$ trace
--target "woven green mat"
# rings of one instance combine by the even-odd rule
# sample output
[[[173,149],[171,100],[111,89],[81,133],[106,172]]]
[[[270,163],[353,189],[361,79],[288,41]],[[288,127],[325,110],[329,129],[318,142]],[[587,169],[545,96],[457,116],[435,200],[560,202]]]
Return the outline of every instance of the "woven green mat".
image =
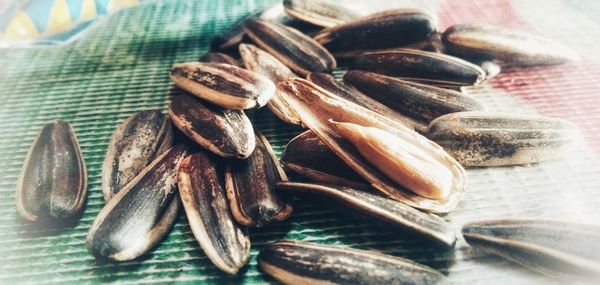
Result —
[[[289,220],[258,230],[251,230],[252,252],[250,263],[238,276],[228,276],[213,267],[197,244],[183,214],[163,243],[138,260],[121,263],[97,262],[86,250],[85,237],[91,223],[103,205],[100,183],[101,165],[111,133],[120,121],[137,111],[167,107],[169,95],[176,91],[168,79],[168,68],[175,63],[195,60],[206,51],[212,37],[248,13],[273,1],[169,1],[153,2],[120,12],[99,24],[77,41],[63,47],[0,50],[0,284],[104,283],[137,284],[183,282],[233,284],[254,284],[275,282],[258,271],[255,256],[264,244],[281,238],[303,240],[375,250],[412,259],[439,269],[456,283],[550,283],[554,282],[498,258],[474,251],[461,240],[455,251],[441,251],[406,233],[376,226],[349,213],[332,207],[330,202],[317,198],[309,199],[294,197],[295,212]],[[544,217],[591,221],[599,220],[595,208],[600,202],[598,175],[600,168],[592,151],[583,145],[580,149],[564,159],[533,166],[469,170],[470,188],[457,210],[445,218],[458,228],[462,223],[474,219],[506,216],[523,217]],[[76,130],[87,164],[89,176],[89,193],[85,211],[76,225],[62,229],[42,229],[27,224],[18,217],[14,204],[14,188],[25,156],[34,137],[43,125],[55,119],[62,119],[71,123]],[[266,135],[279,155],[287,141],[301,130],[282,124],[265,108],[251,114],[256,127]],[[484,88],[472,92],[491,109],[533,112],[508,95]]]

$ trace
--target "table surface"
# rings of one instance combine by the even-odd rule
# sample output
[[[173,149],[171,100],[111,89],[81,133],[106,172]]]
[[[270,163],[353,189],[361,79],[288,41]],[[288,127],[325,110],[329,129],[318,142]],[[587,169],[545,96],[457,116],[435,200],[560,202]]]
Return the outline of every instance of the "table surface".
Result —
[[[165,108],[171,95],[178,92],[167,78],[169,67],[176,62],[194,61],[208,49],[211,38],[251,11],[275,3],[267,0],[227,1],[163,1],[151,2],[120,12],[95,24],[92,30],[74,42],[58,47],[11,49],[0,49],[0,236],[0,284],[103,283],[136,284],[181,282],[233,284],[261,284],[275,282],[259,272],[255,256],[264,244],[283,238],[369,249],[415,260],[433,267],[446,274],[453,284],[502,284],[563,283],[530,272],[509,262],[474,250],[461,240],[454,251],[442,251],[402,232],[374,226],[340,209],[332,209],[326,200],[294,198],[295,211],[290,219],[259,230],[251,230],[252,256],[249,265],[237,276],[227,276],[213,266],[198,246],[183,214],[163,243],[138,260],[120,263],[98,262],[86,250],[85,237],[91,223],[103,205],[100,177],[102,161],[112,132],[123,119],[140,110]],[[565,1],[441,0],[395,3],[391,5],[425,6],[439,16],[441,30],[454,23],[485,23],[539,33],[559,40],[575,48],[582,56],[582,61],[561,66],[528,68],[504,67],[503,73],[482,87],[467,89],[468,93],[482,101],[489,110],[544,114],[571,120],[583,130],[585,139],[577,149],[561,159],[528,166],[468,169],[470,188],[456,211],[443,217],[458,229],[464,223],[475,219],[511,217],[564,219],[590,223],[599,221],[600,189],[600,164],[597,159],[600,148],[599,77],[600,1]],[[76,130],[88,168],[89,179],[88,198],[83,216],[75,226],[60,229],[35,227],[21,220],[14,209],[14,189],[24,159],[34,137],[43,125],[55,119],[62,119],[71,123]],[[250,114],[255,126],[266,135],[279,156],[287,141],[302,130],[283,124],[265,108]],[[382,8],[389,0],[367,5],[370,10]],[[347,1],[349,6],[359,7],[356,1]]]

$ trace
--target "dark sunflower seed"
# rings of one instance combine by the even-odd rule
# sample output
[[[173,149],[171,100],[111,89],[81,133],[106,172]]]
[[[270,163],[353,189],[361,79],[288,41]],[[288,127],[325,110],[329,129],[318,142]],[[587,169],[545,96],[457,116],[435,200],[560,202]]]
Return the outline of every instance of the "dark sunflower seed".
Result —
[[[437,271],[428,267],[402,258],[369,251],[303,242],[293,241],[278,241],[264,247],[258,256],[258,263],[263,271],[284,284],[415,284],[434,284],[445,281],[445,277]]]
[[[31,221],[68,218],[80,213],[86,200],[87,190],[87,173],[85,163],[82,156],[79,144],[73,129],[68,123],[61,121],[56,121],[44,126],[34,141],[25,161],[17,184],[16,195],[16,206],[19,213],[24,219]]]
[[[477,85],[485,79],[486,74],[480,67],[476,65],[456,57],[433,52],[424,51],[409,49],[395,49],[385,51],[367,52],[357,56],[350,65],[355,69],[370,71],[389,76],[399,77],[402,79],[431,84],[454,85],[458,86],[469,85]]]
[[[284,0],[283,3],[284,9],[287,14],[292,17],[321,27],[331,27],[359,17],[361,15],[336,3],[324,0]]]
[[[205,54],[199,59],[200,62],[211,63],[218,63],[229,64],[235,66],[239,66],[237,60],[236,60],[232,57],[226,54],[217,52],[209,52]]]
[[[463,111],[478,110],[483,110],[483,106],[476,100],[459,92],[406,81],[370,72],[357,71],[351,70],[344,75],[345,82],[352,85],[361,91],[366,95],[374,99],[404,116],[404,121],[409,121],[414,129],[420,132],[425,132],[430,122],[434,119],[445,114]]]
[[[359,50],[352,50],[348,51],[334,52],[333,54],[337,61],[341,65],[350,65],[356,57],[366,53],[371,53],[393,51],[397,49],[401,50],[406,49],[420,50],[432,52],[440,53],[444,50],[441,43],[441,35],[439,32],[435,32],[430,36],[423,40],[409,44],[400,46],[398,47],[381,49]]]
[[[235,274],[247,263],[250,253],[250,240],[245,230],[237,225],[232,216],[227,202],[226,193],[224,188],[223,165],[217,158],[205,151],[199,151],[188,156],[180,163],[178,180],[179,192],[193,234],[203,250],[213,264],[226,273]]]
[[[234,24],[230,29],[214,38],[211,44],[213,49],[221,50],[225,50],[233,48],[242,42],[244,38],[245,33],[244,28],[246,24],[249,20],[254,19],[273,20],[282,18],[285,15],[284,10],[282,3],[278,3],[263,9],[257,11],[251,14]]]
[[[428,137],[440,145],[464,166],[494,166],[528,164],[556,158],[575,146],[580,136],[580,132],[576,126],[564,120],[540,116],[532,116],[496,113],[476,112],[460,112],[439,117],[431,122],[427,131]]]
[[[327,28],[320,32],[314,37],[316,41],[332,52],[337,52],[355,50],[371,50],[398,47],[421,41],[432,35],[436,30],[436,21],[431,15],[415,9],[396,9],[373,14],[350,21],[343,24]]]
[[[243,111],[223,109],[188,95],[180,95],[173,98],[169,106],[169,115],[174,125],[195,142],[207,149],[220,156],[227,157],[247,158],[253,152],[255,145],[255,138],[253,128],[250,121]]]
[[[287,145],[282,155],[281,162],[285,167],[314,181],[328,184],[344,186],[362,189],[368,188],[369,183],[365,180],[344,162],[326,145],[312,131],[308,130],[292,139]]]
[[[131,116],[119,125],[112,135],[104,161],[102,172],[102,189],[105,201],[109,201],[113,196],[136,176],[157,157],[173,145],[173,132],[171,123],[168,117],[157,110],[139,112]]]
[[[274,83],[291,78],[297,77],[289,68],[272,55],[261,49],[251,44],[240,44],[239,49],[242,59],[246,68],[252,71],[262,75],[268,78]],[[285,122],[299,126],[300,122],[295,112],[287,103],[283,97],[286,95],[276,91],[275,94],[267,104],[270,110],[278,117]]]
[[[347,100],[361,106],[373,111],[383,116],[405,125],[408,127],[412,128],[412,124],[402,115],[381,103],[371,98],[354,88],[336,80],[335,77],[330,74],[320,73],[312,73],[307,76],[307,80],[330,92]]]
[[[188,148],[184,145],[177,145],[163,153],[111,199],[107,203],[95,219],[87,235],[87,243],[88,249],[96,258],[105,258],[118,261],[123,261],[135,259],[145,253],[153,247],[168,233],[178,217],[180,202],[177,192],[177,167],[186,154]]]
[[[561,64],[573,60],[577,60],[579,57],[576,52],[561,43],[535,35],[517,31],[494,27],[481,25],[454,25],[449,28],[443,33],[442,40],[446,50],[450,53],[469,58],[476,57],[483,59],[494,59],[513,64],[529,66],[532,65],[540,65]]]
[[[286,219],[292,213],[292,206],[282,199],[277,192],[277,183],[283,181],[287,181],[287,177],[283,170],[279,165],[278,161],[269,144],[265,137],[258,133],[256,135],[256,149],[248,159],[242,160],[231,160],[227,168],[225,177],[227,193],[233,216],[239,223],[247,226],[258,227],[262,227],[273,221],[281,221]]]
[[[386,223],[386,225],[394,226],[417,234],[443,247],[452,248],[456,240],[456,235],[453,229],[442,219],[435,215],[421,212],[400,202],[374,194],[345,187],[309,183],[287,182],[278,183],[279,188],[289,190],[300,192],[307,192],[319,194],[332,198],[349,207],[363,214],[368,215]]]
[[[295,72],[304,76],[312,72],[331,72],[336,66],[335,58],[323,47],[309,37],[297,30],[280,24],[257,20],[250,20],[246,26],[246,33],[256,44],[274,56],[290,68]]]
[[[539,220],[490,220],[469,223],[463,226],[462,232],[465,239],[471,246],[500,256],[543,274],[554,276],[563,277],[568,280],[576,279],[589,281],[596,280],[600,277],[600,226],[577,224],[557,221]]]
[[[275,84],[263,76],[258,74],[229,64],[189,62],[189,63],[176,64],[172,67],[170,77],[173,82],[179,87],[191,93],[204,100],[222,107],[230,109],[242,109],[259,108],[265,105],[275,93]]]

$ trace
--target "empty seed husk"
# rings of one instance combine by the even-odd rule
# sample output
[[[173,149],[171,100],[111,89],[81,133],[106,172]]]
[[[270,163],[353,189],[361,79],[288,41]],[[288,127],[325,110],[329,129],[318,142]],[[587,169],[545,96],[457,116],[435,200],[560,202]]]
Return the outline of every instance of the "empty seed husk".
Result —
[[[420,209],[432,212],[447,212],[453,210],[466,188],[466,177],[464,169],[440,147],[412,130],[367,109],[339,97],[303,79],[294,79],[278,83],[279,90],[290,95],[289,103],[299,113],[303,124],[310,129],[346,163],[376,188],[390,197]],[[416,174],[412,178],[405,181],[402,185],[398,184],[398,176],[393,180],[385,174],[400,172]],[[434,187],[408,189],[403,186],[425,185],[432,181],[442,182],[432,184]],[[359,128],[369,128],[368,136],[364,137]],[[349,123],[352,128],[346,128],[333,122]],[[373,152],[373,157],[365,157],[366,152]],[[372,163],[378,163],[377,168]]]
[[[508,63],[527,66],[536,65],[543,65],[560,64],[580,58],[576,52],[560,43],[537,35],[495,27],[480,25],[453,25],[443,33],[442,40],[447,52],[468,58],[477,57],[483,59],[496,59]]]
[[[180,202],[177,192],[177,169],[180,162],[185,156],[188,151],[186,145],[176,145],[164,153],[148,166],[110,200],[102,209],[94,221],[87,235],[87,248],[96,257],[119,261],[131,260],[140,256],[156,245],[170,230],[177,218]]]
[[[253,127],[250,121],[243,111],[223,109],[188,95],[179,95],[172,98],[169,108],[169,115],[174,125],[195,142],[207,149],[220,156],[226,157],[247,158],[253,152],[255,145],[255,139]]]
[[[245,230],[236,224],[233,218],[227,201],[224,183],[224,168],[223,161],[219,161],[217,157],[205,151],[198,151],[188,156],[180,163],[178,181],[179,193],[193,234],[203,250],[213,264],[226,273],[235,274],[247,263],[250,253],[250,240]]]
[[[422,11],[413,9],[396,9],[377,13],[355,19],[346,23],[328,28],[320,32],[314,37],[316,41],[332,52],[337,52],[355,50],[371,50],[398,47],[421,41],[432,35],[436,30],[436,21],[432,16]]]
[[[456,240],[456,235],[453,229],[442,219],[436,215],[424,213],[397,201],[367,192],[345,187],[321,184],[290,182],[283,182],[278,184],[281,189],[319,194],[332,198],[353,209],[359,212],[370,216],[391,226],[398,227],[423,237],[433,242],[437,245],[448,248],[452,248]]]
[[[416,130],[420,132],[425,132],[430,122],[437,117],[454,112],[482,110],[485,108],[475,99],[459,92],[427,85],[415,83],[369,72],[349,70],[344,76],[344,81],[349,84],[355,87],[366,95],[395,111],[403,117],[403,121],[407,122]]]
[[[464,225],[462,231],[465,240],[472,246],[487,252],[498,255],[540,273],[557,277],[562,277],[568,280],[585,280],[589,281],[596,280],[600,277],[600,253],[600,226],[547,220],[521,220],[509,219],[507,220],[495,220],[477,221]]]
[[[304,176],[313,181],[327,184],[344,186],[362,189],[368,188],[369,183],[365,180],[336,155],[329,147],[322,142],[318,136],[311,131],[307,130],[294,138],[287,144],[281,158],[281,162],[287,169]]]
[[[288,67],[276,58],[267,52],[251,44],[240,44],[239,49],[242,59],[246,68],[250,70],[266,77],[276,84],[279,81],[297,77]],[[281,96],[285,96],[286,95],[276,91],[271,100],[267,103],[267,107],[279,118],[285,122],[295,125],[299,125],[300,121],[297,116],[294,110],[289,107],[286,102]]]
[[[254,227],[262,227],[273,221],[280,221],[284,220],[290,216],[292,211],[292,206],[285,201],[277,192],[277,183],[283,181],[287,181],[287,176],[283,170],[279,165],[278,161],[266,138],[259,133],[256,133],[256,149],[248,159],[242,160],[230,160],[227,168],[225,177],[227,194],[233,216],[242,225]]]
[[[244,29],[247,22],[252,19],[275,20],[279,19],[285,16],[284,9],[282,3],[278,3],[273,5],[257,11],[249,15],[235,24],[229,29],[222,34],[215,37],[212,41],[211,45],[213,49],[220,50],[225,50],[230,49],[235,47],[243,41],[245,33]]]
[[[355,88],[338,81],[333,75],[322,73],[312,73],[307,76],[307,80],[332,93],[342,98],[378,113],[383,116],[403,124],[409,128],[413,128],[413,125],[406,117],[381,103],[367,96]]]
[[[85,163],[82,156],[79,144],[73,129],[68,123],[61,121],[56,121],[44,126],[33,143],[27,155],[17,183],[16,196],[16,207],[21,217],[30,221],[70,218],[81,212],[86,199],[87,191],[87,173]]]
[[[501,113],[475,112],[461,112],[443,116],[432,121],[427,131],[428,137],[439,144],[464,166],[493,166],[514,165],[535,163],[559,157],[567,151],[573,148],[579,140],[580,133],[577,127],[571,123],[560,119],[538,116],[520,115]]]
[[[105,201],[108,201],[126,185],[157,157],[173,145],[173,132],[171,123],[167,115],[162,114],[160,110],[150,110],[136,113],[128,118],[118,126],[112,135],[104,161],[102,171],[102,190]]]
[[[341,24],[350,20],[360,17],[361,15],[336,3],[325,0],[284,0],[283,2],[284,10],[289,16],[309,23],[315,25],[323,27],[330,27]]]
[[[398,257],[377,253],[370,251],[304,242],[294,241],[278,241],[264,247],[258,256],[258,263],[263,271],[284,284],[429,284],[436,284],[445,280],[444,276],[432,268]]]
[[[369,52],[364,53],[356,57],[351,65],[355,69],[363,70],[423,83],[454,86],[477,85],[485,79],[486,74],[480,67],[464,60],[456,57],[439,53],[409,49],[394,49],[385,51]]]
[[[228,64],[236,66],[239,66],[237,60],[236,60],[232,57],[226,54],[217,52],[209,52],[205,54],[199,59],[200,62],[211,63],[219,63]]]
[[[323,47],[311,38],[303,34],[297,30],[280,24],[257,20],[250,20],[246,26],[246,33],[256,44],[274,56],[296,73],[304,76],[312,72],[330,72],[336,68],[335,58]]]
[[[219,106],[230,109],[244,109],[259,108],[265,105],[275,93],[275,86],[273,82],[261,75],[229,64],[189,62],[174,65],[171,70],[170,78],[177,86],[193,94],[202,99]]]
[[[331,121],[333,127],[339,135],[351,143],[367,161],[393,181],[424,197],[432,199],[443,199],[450,195],[454,182],[454,173],[445,165],[413,145],[398,143],[401,139],[384,130],[372,127],[365,127],[352,123]]]

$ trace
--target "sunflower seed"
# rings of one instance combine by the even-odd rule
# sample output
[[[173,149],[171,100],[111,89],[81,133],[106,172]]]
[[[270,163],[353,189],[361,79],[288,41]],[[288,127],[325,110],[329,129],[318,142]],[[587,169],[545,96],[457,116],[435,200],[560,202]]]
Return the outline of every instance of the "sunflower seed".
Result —
[[[558,221],[542,220],[490,220],[474,222],[464,225],[462,231],[464,238],[471,246],[500,256],[543,274],[554,276],[563,277],[569,280],[577,279],[590,281],[597,280],[600,276],[600,226],[578,224]]]
[[[229,64],[235,66],[239,66],[237,60],[236,60],[232,57],[226,54],[217,52],[211,52],[204,54],[199,60],[200,62],[211,63],[218,63]]]
[[[253,128],[250,121],[243,111],[223,109],[188,95],[178,95],[173,98],[169,106],[169,115],[174,125],[195,142],[207,149],[220,156],[227,157],[247,158],[253,152],[255,145],[255,140]]]
[[[173,145],[173,132],[171,123],[168,117],[157,110],[139,112],[131,116],[119,125],[112,135],[104,161],[102,171],[102,189],[105,201],[109,201],[117,192],[127,184],[157,157]]]
[[[441,273],[429,267],[398,257],[377,253],[370,251],[324,245],[319,245],[314,243],[294,241],[279,241],[263,247],[258,257],[258,263],[263,271],[284,284],[434,284],[444,281],[445,277]]]
[[[276,4],[250,14],[246,17],[234,24],[230,29],[214,38],[211,44],[213,49],[221,50],[225,50],[230,49],[236,46],[242,42],[245,34],[244,28],[247,22],[252,19],[274,20],[282,18],[285,15],[284,10],[282,3],[278,3]]]
[[[338,64],[351,65],[355,58],[363,54],[368,53],[373,53],[393,51],[398,49],[401,50],[407,49],[428,51],[431,52],[441,53],[443,49],[441,42],[441,35],[439,32],[435,32],[430,36],[423,40],[409,44],[400,46],[399,47],[380,49],[358,50],[354,50],[335,52],[333,54]]]
[[[423,51],[408,49],[396,49],[392,50],[373,52],[366,52],[356,57],[351,65],[355,69],[370,71],[389,76],[399,77],[402,79],[420,82],[430,84],[438,84],[454,86],[473,85],[477,85],[485,79],[485,73],[480,67],[476,65],[456,57],[433,52]]]
[[[399,227],[422,236],[439,245],[450,248],[454,246],[456,239],[456,235],[452,228],[442,219],[435,215],[421,212],[402,203],[375,194],[344,187],[309,183],[283,182],[278,184],[279,188],[294,191],[321,194],[339,201],[341,203],[359,212],[373,217],[384,222],[388,225]]]
[[[324,144],[312,131],[308,130],[292,139],[287,145],[282,155],[281,162],[285,167],[314,181],[328,184],[344,186],[361,189],[368,188],[369,183],[365,180],[351,168]]]
[[[251,71],[264,76],[276,84],[279,81],[297,77],[289,68],[276,58],[267,52],[251,44],[240,44],[239,51],[246,68]]]
[[[251,44],[240,44],[239,49],[242,59],[246,68],[252,71],[262,75],[268,78],[275,83],[279,82],[279,81],[297,77],[289,68],[267,52]],[[286,95],[276,91],[275,94],[267,104],[267,107],[279,118],[285,122],[295,125],[299,125],[300,121],[297,116],[294,110],[289,107],[286,102],[281,96],[285,96]]]
[[[217,158],[205,151],[199,151],[188,156],[180,163],[178,180],[179,192],[190,226],[195,237],[201,247],[213,264],[226,273],[235,274],[248,262],[250,251],[250,240],[245,230],[236,224],[230,212],[224,187],[223,166]]]
[[[244,160],[234,160],[230,161],[226,171],[225,177],[227,194],[233,216],[240,224],[247,226],[258,227],[262,227],[273,221],[281,221],[286,219],[292,213],[292,206],[284,201],[277,193],[277,183],[283,181],[287,181],[287,177],[283,170],[279,165],[277,159],[265,137],[258,133],[256,135],[256,149],[248,159]]]
[[[251,20],[246,26],[246,33],[256,44],[270,53],[295,72],[304,76],[312,72],[331,72],[336,66],[335,58],[324,48],[312,39],[297,30],[278,23],[273,23],[257,20]]]
[[[316,35],[314,39],[330,51],[335,52],[355,50],[371,50],[398,47],[424,40],[430,36],[436,31],[436,21],[432,16],[419,10],[411,9],[396,9],[373,14],[350,21],[340,25],[335,26],[325,29]]]
[[[204,100],[222,107],[230,109],[242,109],[259,108],[263,106],[268,102],[275,92],[275,84],[263,76],[241,68],[227,64],[215,63],[206,63],[190,62],[188,63],[176,64],[172,67],[170,78],[176,85]]]
[[[348,21],[361,16],[357,13],[342,6],[332,2],[324,0],[284,0],[283,2],[284,10],[289,16],[321,27],[331,27]]]
[[[425,132],[430,122],[434,119],[445,114],[463,111],[484,110],[483,106],[476,100],[459,92],[427,85],[410,82],[385,76],[370,72],[356,71],[350,70],[344,76],[344,81],[349,84],[357,88],[371,98],[390,108],[403,117],[403,121],[408,122],[416,130],[420,132]]]
[[[299,114],[303,124],[310,129],[345,162],[378,190],[395,199],[417,208],[432,212],[447,212],[453,210],[466,188],[466,176],[463,168],[439,146],[400,124],[386,118],[378,114],[332,94],[303,79],[292,79],[278,83],[278,89],[282,92],[286,92],[290,98],[289,103]],[[437,187],[426,187],[435,190],[431,193],[423,192],[423,189],[412,189],[433,197],[446,196],[440,199],[434,199],[415,194],[393,181],[380,169],[374,167],[371,163],[378,163],[376,158],[371,156],[368,160],[360,154],[356,148],[363,147],[359,140],[354,140],[355,146],[342,135],[352,135],[347,129],[336,128],[332,121],[351,123],[361,128],[368,127],[376,130],[377,136],[384,132],[383,137],[367,138],[363,140],[375,140],[380,147],[372,150],[377,153],[376,157],[393,167],[389,171],[397,172],[407,171],[416,168],[421,179],[406,181],[406,185],[427,184],[428,180],[440,180],[444,183],[436,183]],[[425,160],[428,164],[421,164],[414,160],[415,156]],[[397,151],[406,156],[401,160],[394,156]],[[406,164],[407,168],[398,170],[398,164]],[[432,168],[441,173],[428,173]],[[382,138],[389,144],[381,143]],[[393,158],[400,161],[388,161]]]
[[[527,164],[538,162],[559,157],[565,152],[573,148],[579,140],[580,132],[576,126],[564,120],[539,116],[532,116],[496,113],[474,112],[461,112],[442,116],[432,121],[427,131],[429,137],[443,147],[456,159],[465,166],[493,166]]]
[[[460,56],[473,57],[478,57],[484,59],[494,59],[513,64],[529,66],[534,65],[541,65],[560,64],[580,58],[576,52],[560,43],[543,37],[527,33],[489,26],[477,25],[454,25],[449,28],[443,33],[442,40],[447,51]]]
[[[22,218],[31,221],[68,218],[80,213],[86,200],[87,190],[87,173],[85,163],[82,156],[79,144],[73,129],[68,123],[61,121],[56,121],[44,126],[33,143],[27,155],[17,184],[16,195],[16,207]]]
[[[396,121],[396,122],[401,123],[410,128],[413,128],[412,123],[404,116],[381,103],[371,98],[354,88],[338,81],[332,75],[323,73],[312,73],[307,76],[307,80],[332,93],[347,100],[363,107],[371,110],[383,116]]]
[[[88,249],[96,258],[105,258],[118,261],[132,260],[140,256],[156,245],[169,231],[178,216],[180,202],[177,192],[177,167],[186,154],[188,148],[184,145],[178,145],[166,151],[140,173],[104,206],[94,221],[87,235],[87,243]]]

